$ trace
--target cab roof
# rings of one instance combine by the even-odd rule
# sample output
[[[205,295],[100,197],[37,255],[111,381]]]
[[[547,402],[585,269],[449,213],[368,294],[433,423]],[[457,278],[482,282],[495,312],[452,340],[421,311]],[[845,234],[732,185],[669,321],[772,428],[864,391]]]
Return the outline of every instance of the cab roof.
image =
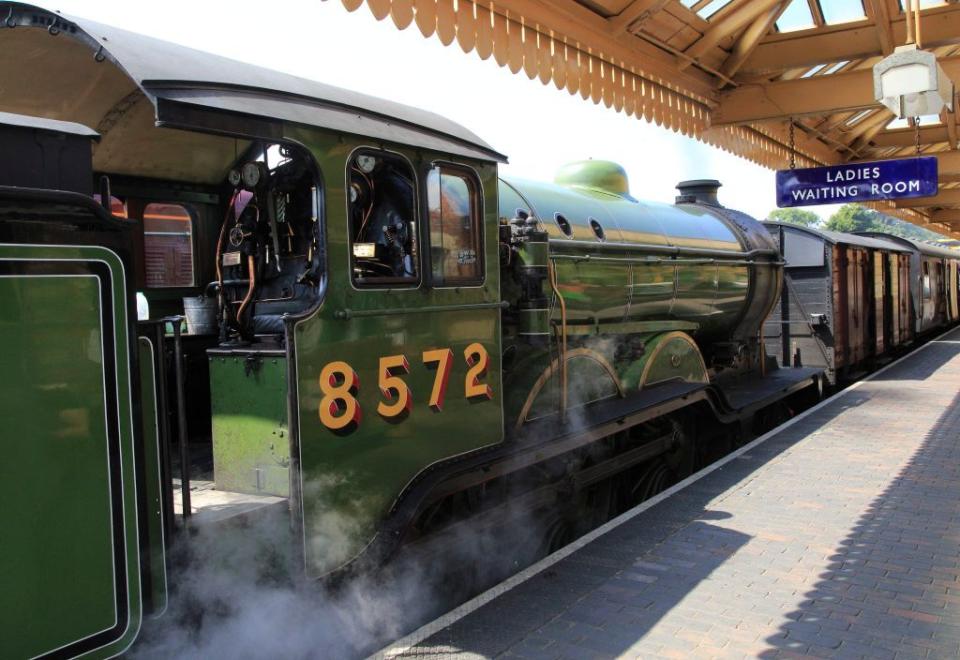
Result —
[[[55,133],[62,133],[95,139],[99,139],[99,134],[82,124],[35,117],[5,112],[0,111],[0,126],[12,126],[32,129]]]
[[[285,122],[311,126],[488,161],[506,161],[505,157],[463,126],[429,112],[238,61],[32,5],[0,1],[0,59],[18,64],[0,69],[0,111],[84,124],[103,136],[102,150],[110,151],[110,132],[117,129],[136,142],[155,140],[143,134],[157,126],[260,138],[280,137]],[[205,178],[198,172],[186,172],[186,180]]]

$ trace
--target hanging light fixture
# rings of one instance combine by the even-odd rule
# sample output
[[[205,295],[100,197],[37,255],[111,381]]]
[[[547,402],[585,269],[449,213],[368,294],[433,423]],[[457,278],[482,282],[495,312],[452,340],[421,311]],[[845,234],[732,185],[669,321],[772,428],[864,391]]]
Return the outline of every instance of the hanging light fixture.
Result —
[[[916,42],[914,41],[911,17],[911,0],[906,0],[905,7],[907,34],[907,43],[896,48],[894,52],[873,66],[874,98],[900,118],[939,114],[944,107],[953,112],[954,85],[937,61],[935,54],[920,48],[919,0],[915,0],[916,4],[913,18],[916,25]]]

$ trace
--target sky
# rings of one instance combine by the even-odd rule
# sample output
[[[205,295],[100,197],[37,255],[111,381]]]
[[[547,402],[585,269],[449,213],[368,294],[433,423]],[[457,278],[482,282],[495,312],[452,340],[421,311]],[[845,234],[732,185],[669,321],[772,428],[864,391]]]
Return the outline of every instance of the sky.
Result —
[[[562,164],[587,158],[613,160],[626,168],[633,197],[672,203],[677,181],[712,177],[721,181],[720,202],[762,219],[776,207],[774,172],[697,141],[576,96],[498,66],[492,58],[483,62],[475,53],[466,54],[455,44],[445,48],[435,36],[426,40],[414,26],[399,32],[389,18],[378,23],[365,5],[350,14],[338,0],[198,1],[168,0],[162,3],[133,0],[48,0],[47,7],[229,57],[429,110],[461,123],[510,159],[501,172],[509,176],[549,181]],[[838,207],[807,207],[826,219]]]

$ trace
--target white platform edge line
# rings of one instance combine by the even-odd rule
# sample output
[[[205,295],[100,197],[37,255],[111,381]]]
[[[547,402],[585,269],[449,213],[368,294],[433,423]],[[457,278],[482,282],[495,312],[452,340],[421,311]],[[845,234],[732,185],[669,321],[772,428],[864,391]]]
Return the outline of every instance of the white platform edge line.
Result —
[[[863,379],[824,400],[724,457],[590,532],[452,610],[369,656],[366,660],[384,660],[402,655],[424,640],[455,623],[501,595],[526,581],[645,511],[765,442],[772,437],[813,413],[834,402],[907,359],[916,355],[955,330],[951,328]]]

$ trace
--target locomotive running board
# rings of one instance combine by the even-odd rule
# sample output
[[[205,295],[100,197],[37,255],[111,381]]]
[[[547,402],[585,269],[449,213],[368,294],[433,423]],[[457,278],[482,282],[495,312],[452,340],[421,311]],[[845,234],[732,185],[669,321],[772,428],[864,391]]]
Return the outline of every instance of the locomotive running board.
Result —
[[[363,555],[344,568],[345,572],[361,567],[371,560],[375,565],[395,550],[408,527],[425,506],[441,497],[577,449],[613,434],[700,402],[710,406],[720,423],[732,423],[796,392],[816,384],[823,371],[811,368],[782,368],[769,373],[763,378],[730,382],[719,386],[681,381],[667,381],[624,397],[598,402],[566,420],[545,418],[525,425],[521,435],[509,437],[504,443],[459,456],[430,466],[415,477],[395,502],[376,537]]]

